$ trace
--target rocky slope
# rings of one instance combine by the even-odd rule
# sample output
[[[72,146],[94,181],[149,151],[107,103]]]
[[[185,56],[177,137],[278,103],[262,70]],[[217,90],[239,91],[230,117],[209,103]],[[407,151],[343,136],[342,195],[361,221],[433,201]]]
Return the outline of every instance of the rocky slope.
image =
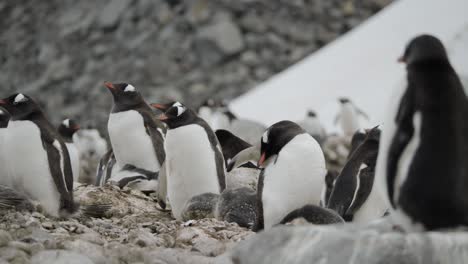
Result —
[[[130,82],[140,89],[151,102],[169,98],[181,99],[190,106],[196,106],[208,96],[230,99],[244,92],[304,57],[358,24],[389,3],[392,0],[334,1],[319,0],[269,1],[263,0],[221,1],[195,0],[191,1],[175,0],[150,0],[78,1],[68,0],[32,1],[21,0],[0,2],[0,85],[0,98],[14,91],[22,91],[40,99],[49,114],[56,123],[65,116],[77,117],[83,125],[97,125],[102,128],[111,104],[111,99],[101,84],[106,80]]]

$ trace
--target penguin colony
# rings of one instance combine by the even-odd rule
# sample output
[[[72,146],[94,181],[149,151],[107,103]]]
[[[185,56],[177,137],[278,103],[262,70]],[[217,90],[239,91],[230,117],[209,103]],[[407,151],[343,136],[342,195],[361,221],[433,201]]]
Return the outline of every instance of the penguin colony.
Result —
[[[386,120],[382,120],[383,126],[363,129],[359,119],[369,117],[348,98],[338,98],[340,110],[335,121],[348,141],[349,151],[346,163],[341,171],[328,171],[322,147],[327,140],[327,134],[313,109],[307,112],[304,120],[296,123],[288,120],[278,122],[267,128],[252,121],[240,119],[232,114],[225,103],[209,99],[196,112],[179,102],[147,103],[136,87],[127,83],[103,83],[114,103],[108,120],[108,131],[111,147],[101,158],[96,173],[96,185],[114,184],[122,188],[135,188],[149,195],[155,194],[161,207],[172,211],[174,218],[182,221],[187,204],[203,197],[218,198],[214,214],[219,219],[234,222],[257,231],[300,220],[315,224],[353,222],[365,224],[383,217],[386,211],[395,226],[407,231],[421,231],[463,227],[468,225],[468,171],[466,160],[468,156],[468,124],[464,120],[468,114],[466,94],[440,40],[430,35],[422,35],[410,40],[399,61],[406,65],[407,83]],[[0,185],[14,189],[20,195],[39,202],[50,216],[65,217],[77,212],[79,208],[73,197],[73,185],[80,181],[80,151],[76,144],[79,125],[67,117],[57,128],[52,125],[38,103],[28,95],[17,93],[0,100]],[[16,207],[18,199],[9,198],[6,192],[0,195],[0,208]],[[236,171],[247,177],[253,184],[236,186]]]

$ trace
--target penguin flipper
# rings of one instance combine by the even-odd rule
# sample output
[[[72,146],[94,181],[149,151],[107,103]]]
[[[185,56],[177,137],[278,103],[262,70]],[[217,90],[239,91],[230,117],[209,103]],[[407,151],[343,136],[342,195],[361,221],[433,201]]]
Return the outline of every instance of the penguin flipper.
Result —
[[[397,126],[397,130],[393,138],[390,146],[388,155],[387,172],[387,186],[388,196],[391,203],[393,207],[395,207],[394,190],[397,171],[399,159],[407,145],[408,145],[413,135],[414,131],[413,121],[412,119],[414,111],[414,107],[412,98],[411,87],[409,86],[406,91],[401,100],[398,112],[395,121]]]
[[[345,215],[349,215],[352,216],[356,213],[357,210],[361,208],[361,207],[367,199],[368,198],[371,191],[374,179],[375,171],[375,169],[371,167],[369,167],[362,169],[359,173],[359,187],[357,191],[355,199],[352,202],[348,208],[345,214]]]
[[[159,173],[158,186],[157,193],[157,197],[158,203],[162,209],[166,209],[167,189],[167,176],[166,163],[164,162],[161,167]]]
[[[102,186],[105,184],[106,180],[108,165],[111,157],[113,153],[113,150],[111,149],[103,155],[100,160],[96,171],[96,180],[95,185],[98,186]]]
[[[142,116],[144,120],[144,124],[146,132],[151,139],[155,153],[160,165],[165,161],[165,155],[166,157],[164,146],[164,136],[162,136],[166,134],[166,129],[164,125],[160,121],[155,119],[150,109],[150,112],[144,111],[139,111]]]
[[[50,172],[58,191],[60,195],[60,210],[65,210],[65,212],[59,212],[62,213],[74,213],[79,207],[74,203],[73,192],[73,177],[70,159],[67,148],[66,148],[65,144],[57,139],[47,136],[43,136],[43,145],[47,153],[48,160]]]

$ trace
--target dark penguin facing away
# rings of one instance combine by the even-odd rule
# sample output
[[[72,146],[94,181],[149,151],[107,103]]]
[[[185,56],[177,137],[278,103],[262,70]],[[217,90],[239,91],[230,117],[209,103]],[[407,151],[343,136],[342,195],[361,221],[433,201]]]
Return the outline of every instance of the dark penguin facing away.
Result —
[[[226,188],[224,161],[220,146],[215,134],[205,121],[199,117],[190,109],[178,102],[176,102],[162,114],[158,118],[168,126],[165,144],[167,154],[166,158],[167,178],[167,194],[172,207],[172,213],[176,219],[182,219],[182,211],[186,203],[193,197],[205,193],[219,194]],[[153,107],[160,108],[161,104],[152,104]]]
[[[59,125],[58,130],[59,133],[67,144],[73,142],[73,136],[80,128],[79,124],[74,120],[72,119],[66,119]]]
[[[352,221],[355,215],[366,200],[371,192],[374,180],[376,162],[378,153],[380,136],[380,129],[376,127],[367,132],[364,140],[351,155],[335,182],[333,189],[327,204],[327,207],[335,211],[347,221]]]
[[[10,121],[10,117],[9,113],[4,110],[3,111],[1,107],[0,110],[0,128],[6,128],[8,125],[9,119]]]
[[[405,229],[414,228],[430,230],[468,225],[468,170],[467,166],[468,146],[467,98],[459,78],[450,63],[445,49],[441,41],[431,35],[423,35],[415,38],[409,43],[400,61],[406,63],[408,87],[403,95],[395,118],[396,130],[388,152],[387,169],[387,191],[393,208],[397,210],[391,214],[399,225]]]
[[[6,109],[11,115],[10,123],[7,129],[5,144],[5,150],[8,154],[6,157],[9,165],[11,174],[10,177],[32,198],[38,200],[49,214],[56,216],[60,215],[65,216],[76,211],[77,207],[73,198],[73,177],[69,154],[64,142],[55,129],[47,119],[39,106],[33,99],[26,95],[19,93],[11,96],[0,101],[0,106]]]
[[[216,135],[221,146],[226,166],[228,166],[229,162],[241,151],[251,147],[252,145],[243,140],[232,133],[226,130],[220,129],[215,132]],[[250,162],[248,162],[240,166],[242,167],[257,168],[255,165]],[[230,168],[227,169],[230,171]]]

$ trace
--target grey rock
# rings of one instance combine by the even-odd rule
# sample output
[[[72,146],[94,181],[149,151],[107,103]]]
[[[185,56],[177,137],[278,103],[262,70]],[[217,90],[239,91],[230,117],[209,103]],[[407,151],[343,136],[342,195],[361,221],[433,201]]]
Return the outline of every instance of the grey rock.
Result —
[[[156,251],[151,252],[147,252],[144,256],[144,263],[147,264],[202,264],[206,264],[213,263],[213,259],[211,258],[180,250],[181,249],[161,249]]]
[[[4,247],[4,246],[8,245],[8,244],[12,239],[11,235],[7,232],[3,230],[0,230],[0,247]]]
[[[44,250],[44,246],[40,243],[35,242],[29,243],[22,242],[18,241],[13,241],[9,243],[9,246],[15,248],[19,249],[25,252],[30,255],[33,255],[43,250]]]
[[[63,250],[46,250],[32,256],[31,261],[32,264],[60,264],[64,263],[71,264],[93,264],[92,260],[86,256],[81,254],[69,251]]]
[[[23,264],[29,263],[29,259],[27,253],[19,249],[12,247],[4,247],[0,248],[0,261],[5,261],[8,263],[14,263]]]
[[[213,24],[201,28],[198,32],[195,46],[199,53],[200,58],[204,63],[206,65],[211,65],[216,63],[228,56],[238,53],[244,48],[244,43],[242,35],[237,25],[230,20],[223,20]]]
[[[102,12],[98,14],[98,20],[99,26],[100,26],[105,29],[109,29],[113,28],[118,25],[117,24],[120,18],[124,12],[128,8],[132,1],[130,0],[111,0],[104,6]]]
[[[246,187],[240,188],[231,190],[227,189],[221,194],[219,201],[217,205],[216,214],[216,218],[222,221],[224,221],[236,223],[240,226],[252,229],[257,220],[257,203],[256,199],[257,194],[256,191]]]
[[[182,212],[182,220],[186,221],[194,219],[210,218],[214,218],[214,211],[218,202],[219,196],[218,194],[209,193],[205,193],[193,197],[186,203]]]
[[[97,264],[102,263],[102,264],[107,263],[106,258],[103,253],[103,250],[101,246],[85,241],[79,240],[75,240],[73,241],[66,241],[64,244],[64,248],[76,253],[81,254],[88,257],[90,259],[95,263]]]
[[[371,229],[362,229],[346,225],[342,227],[336,226],[278,227],[262,233],[250,239],[239,244],[230,254],[230,258],[235,263],[344,263],[464,263],[468,257],[468,233],[463,232],[447,233],[434,232],[405,234],[394,232],[385,232],[381,233]]]
[[[128,238],[130,242],[135,244],[141,247],[154,247],[158,245],[158,240],[148,229],[144,228],[140,229],[133,230],[129,233]]]

